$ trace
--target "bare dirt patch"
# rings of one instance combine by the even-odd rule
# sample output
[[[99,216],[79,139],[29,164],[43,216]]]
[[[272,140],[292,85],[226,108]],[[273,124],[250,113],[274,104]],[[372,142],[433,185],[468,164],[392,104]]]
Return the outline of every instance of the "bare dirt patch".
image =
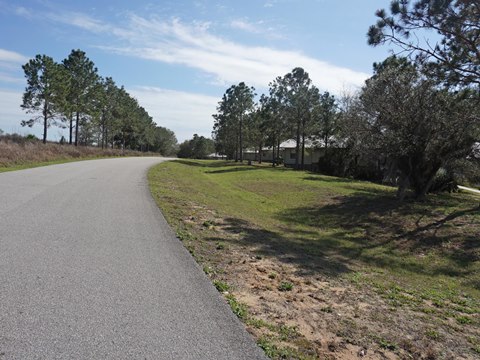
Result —
[[[254,244],[235,244],[244,234],[231,228],[229,220],[215,217],[212,210],[196,206],[190,208],[194,215],[183,220],[193,230],[204,234],[202,241],[190,240],[188,246],[202,264],[210,268],[207,272],[212,279],[229,284],[228,294],[233,294],[237,301],[248,306],[249,318],[245,320],[248,330],[258,339],[267,339],[268,343],[280,350],[274,357],[290,356],[287,350],[282,353],[282,349],[292,349],[290,358],[351,359],[475,359],[473,354],[457,353],[459,334],[466,330],[451,322],[432,325],[428,318],[429,308],[436,312],[436,305],[427,300],[418,302],[413,295],[402,294],[402,301],[415,302],[414,306],[393,306],[391,300],[395,295],[383,297],[371,285],[348,278],[330,276],[321,272],[306,272],[305,268],[288,259],[270,256]],[[473,331],[462,341],[464,347],[469,348],[468,340],[480,336],[478,331]],[[290,329],[291,335],[281,335],[282,329]]]

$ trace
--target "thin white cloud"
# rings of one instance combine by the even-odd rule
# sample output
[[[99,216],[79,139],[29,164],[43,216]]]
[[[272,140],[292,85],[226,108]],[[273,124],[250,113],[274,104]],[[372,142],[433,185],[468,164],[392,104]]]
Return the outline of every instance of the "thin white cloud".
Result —
[[[244,32],[264,37],[267,39],[271,39],[276,40],[285,39],[285,36],[276,28],[268,25],[262,20],[256,22],[252,22],[246,19],[236,19],[231,21],[229,25],[232,28],[236,30],[240,30]]]
[[[0,82],[4,82],[13,83],[22,84],[26,81],[23,79],[18,77],[12,76],[8,74],[0,72]]]
[[[16,7],[14,11],[15,11],[15,15],[16,14],[23,17],[28,18],[32,18],[33,16],[33,14],[31,10],[21,6],[17,7]]]
[[[308,56],[298,51],[282,50],[266,47],[244,45],[227,40],[215,35],[210,32],[208,23],[183,24],[180,20],[163,21],[156,19],[148,19],[132,15],[126,28],[114,32],[118,37],[127,42],[124,46],[102,46],[103,49],[120,54],[148,59],[171,64],[180,64],[201,70],[211,75],[216,83],[224,86],[242,81],[260,88],[266,88],[269,82],[277,77],[285,74],[295,67],[303,67],[310,75],[315,84],[321,89],[336,93],[347,87],[362,85],[368,74],[337,66]]]
[[[108,32],[112,31],[112,27],[97,20],[85,14],[77,12],[65,12],[63,13],[48,13],[46,17],[51,20],[57,22],[69,25],[72,25],[85,30],[92,32],[99,33],[104,32]]]
[[[219,98],[205,95],[178,91],[153,87],[138,86],[128,90],[129,93],[136,98],[139,102],[148,112],[159,126],[166,127],[174,131],[179,141],[183,141],[192,137],[193,132],[210,138],[213,125],[213,121],[212,114],[216,113],[216,108]]]
[[[20,74],[22,69],[21,65],[25,64],[29,59],[25,56],[16,52],[4,49],[0,49],[0,84],[14,84],[23,84],[24,80]]]
[[[267,88],[269,82],[277,77],[285,74],[295,67],[303,67],[310,75],[314,83],[321,89],[336,93],[347,87],[360,87],[369,74],[337,66],[309,56],[299,51],[277,49],[259,46],[248,46],[225,39],[212,33],[209,22],[195,22],[186,24],[177,19],[166,21],[156,18],[145,18],[131,13],[123,26],[117,26],[106,23],[82,13],[72,12],[68,13],[52,13],[45,15],[51,20],[74,26],[94,33],[108,34],[123,45],[117,46],[103,45],[98,48],[124,55],[137,57],[172,64],[179,64],[200,70],[210,75],[213,83],[224,86],[243,81],[258,88]],[[252,23],[236,21],[235,26],[254,31],[258,31]]]
[[[248,20],[236,19],[238,20],[233,20],[230,24],[232,28],[237,29],[256,34],[261,33],[264,31],[256,24],[246,21]]]
[[[27,62],[28,58],[25,56],[13,51],[11,51],[4,49],[0,49],[0,62],[18,64],[23,64]]]

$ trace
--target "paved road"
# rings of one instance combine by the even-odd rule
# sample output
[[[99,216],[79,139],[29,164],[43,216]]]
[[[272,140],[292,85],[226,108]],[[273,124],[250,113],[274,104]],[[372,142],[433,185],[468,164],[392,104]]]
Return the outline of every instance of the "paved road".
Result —
[[[161,158],[127,158],[78,162],[0,174],[0,359],[248,359],[263,359],[262,353],[182,245],[174,236],[151,198],[146,181],[146,172],[149,167],[159,162]]]

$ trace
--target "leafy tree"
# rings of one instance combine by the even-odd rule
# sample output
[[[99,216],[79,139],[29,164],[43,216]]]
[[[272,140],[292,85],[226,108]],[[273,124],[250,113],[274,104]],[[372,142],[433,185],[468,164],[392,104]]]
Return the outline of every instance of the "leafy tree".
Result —
[[[266,131],[267,123],[269,116],[267,107],[268,99],[263,93],[258,105],[255,109],[250,115],[248,119],[247,126],[248,126],[249,146],[251,146],[255,149],[258,149],[258,162],[262,164],[262,151],[267,139],[267,135]]]
[[[61,66],[56,63],[51,57],[44,55],[38,55],[22,67],[24,71],[27,82],[27,86],[23,95],[23,102],[21,106],[28,113],[33,114],[33,118],[21,122],[22,126],[27,126],[31,127],[37,122],[43,122],[43,143],[46,143],[47,135],[47,130],[59,115],[65,92],[64,84],[65,82],[64,72]]]
[[[368,34],[368,43],[375,46],[387,43],[394,44],[404,51],[415,56],[419,63],[429,62],[427,69],[429,69],[441,79],[456,84],[468,85],[473,84],[480,85],[480,4],[478,0],[393,0],[390,6],[390,14],[384,9],[377,11],[378,22],[370,27]],[[436,34],[438,41],[434,42],[423,40],[423,34],[429,30]]]
[[[151,150],[159,153],[165,156],[169,156],[174,155],[177,151],[178,144],[177,139],[173,131],[163,127],[157,126],[154,131],[154,137],[152,146]]]
[[[101,80],[99,84],[102,87],[97,91],[98,97],[98,105],[100,113],[100,119],[99,124],[100,126],[101,138],[99,142],[101,147],[103,148],[107,147],[110,133],[112,131],[114,120],[113,114],[114,110],[117,105],[116,101],[116,97],[118,89],[114,81],[110,76],[106,78]]]
[[[265,135],[264,144],[272,147],[273,158],[272,159],[272,166],[276,166],[280,155],[280,144],[285,138],[287,136],[284,112],[282,110],[281,99],[279,99],[279,93],[275,87],[276,83],[270,83],[270,96],[263,95],[260,97],[259,106],[261,121],[261,132]]]
[[[290,130],[296,141],[296,155],[295,164],[296,168],[304,168],[305,140],[309,136],[312,129],[313,110],[318,103],[319,95],[318,89],[312,85],[309,75],[303,68],[296,68],[283,77],[278,77],[275,81],[270,84],[271,94],[280,101],[281,106],[290,126]]]
[[[400,179],[398,196],[403,198],[408,187],[413,188],[416,198],[423,198],[430,189],[438,170],[454,160],[465,158],[471,153],[480,130],[478,93],[468,89],[458,92],[453,92],[437,86],[435,81],[423,76],[416,65],[403,58],[392,57],[375,66],[374,76],[367,81],[360,94],[357,105],[353,109],[357,118],[357,128],[352,130],[362,135],[361,146],[370,153],[388,160],[397,169]]]
[[[187,140],[180,144],[178,153],[178,157],[183,158],[188,158],[203,159],[215,151],[215,145],[213,140],[194,134],[192,140]]]
[[[82,114],[87,115],[93,111],[93,101],[99,88],[97,85],[99,81],[98,71],[94,64],[86,55],[86,53],[80,50],[72,50],[69,56],[62,62],[69,75],[69,92],[68,97],[70,106],[69,109],[75,116],[75,146],[78,146],[80,119]],[[73,128],[73,118],[69,129]],[[73,138],[70,135],[70,144]],[[82,119],[86,119],[85,115]]]
[[[65,127],[62,123],[69,122],[70,132],[70,145],[73,141],[73,128],[75,124],[75,144],[118,147],[144,151],[155,148],[160,148],[165,152],[172,153],[176,145],[176,140],[174,135],[170,130],[162,128],[158,129],[152,118],[144,108],[122,87],[118,87],[110,76],[104,79],[99,76],[93,62],[87,58],[84,52],[80,50],[72,50],[68,58],[63,60],[62,65],[56,64],[51,57],[39,55],[24,66],[28,84],[24,97],[23,108],[37,116],[21,124],[31,126],[37,121],[42,121],[44,125],[44,141],[46,141],[46,133],[49,126],[54,124]]]
[[[338,110],[338,106],[335,97],[328,92],[324,92],[320,97],[318,106],[314,109],[314,117],[316,121],[316,129],[315,134],[321,141],[325,152],[323,157],[321,160],[323,167],[327,167],[327,170],[331,168],[333,164],[330,163],[330,157],[329,148],[331,147],[332,143],[336,141],[336,136],[339,130],[339,126],[338,121],[339,117]]]
[[[229,152],[233,152],[236,161],[243,161],[243,157],[245,130],[245,122],[248,117],[254,110],[254,88],[247,86],[243,81],[237,85],[232,85],[223,96],[217,108],[217,114],[212,115],[215,119],[214,130],[214,136],[218,144],[223,148]]]
[[[226,92],[222,97],[222,99],[218,104],[217,109],[217,113],[212,115],[214,119],[214,124],[212,134],[212,136],[215,142],[215,148],[216,152],[224,154],[230,159],[234,158],[238,160],[238,139],[235,122],[232,113],[232,109],[231,102],[227,98]]]
[[[318,134],[321,139],[326,150],[327,150],[332,142],[336,139],[334,138],[338,130],[338,106],[335,97],[328,92],[324,92],[320,97],[319,105],[317,109],[318,129]]]

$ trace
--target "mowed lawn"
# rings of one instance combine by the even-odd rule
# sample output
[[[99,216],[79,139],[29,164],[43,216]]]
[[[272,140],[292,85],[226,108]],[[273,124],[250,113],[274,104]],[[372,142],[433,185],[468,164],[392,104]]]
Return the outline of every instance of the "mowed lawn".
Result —
[[[480,197],[465,193],[430,195],[425,202],[404,201],[400,203],[395,197],[395,188],[364,182],[326,176],[309,172],[259,165],[252,166],[219,161],[180,160],[161,164],[150,170],[149,177],[152,193],[169,221],[177,230],[180,237],[202,263],[217,265],[218,252],[227,255],[229,245],[254,248],[258,257],[274,258],[282,262],[295,265],[298,274],[315,275],[348,283],[363,291],[375,293],[392,311],[406,309],[419,314],[421,321],[431,323],[429,334],[421,334],[437,344],[440,354],[446,336],[459,339],[457,352],[473,358],[480,354],[479,326],[480,290]],[[383,343],[388,351],[414,353],[415,349],[401,349],[401,343],[372,335],[381,348]],[[212,251],[202,251],[198,244],[216,244]]]

